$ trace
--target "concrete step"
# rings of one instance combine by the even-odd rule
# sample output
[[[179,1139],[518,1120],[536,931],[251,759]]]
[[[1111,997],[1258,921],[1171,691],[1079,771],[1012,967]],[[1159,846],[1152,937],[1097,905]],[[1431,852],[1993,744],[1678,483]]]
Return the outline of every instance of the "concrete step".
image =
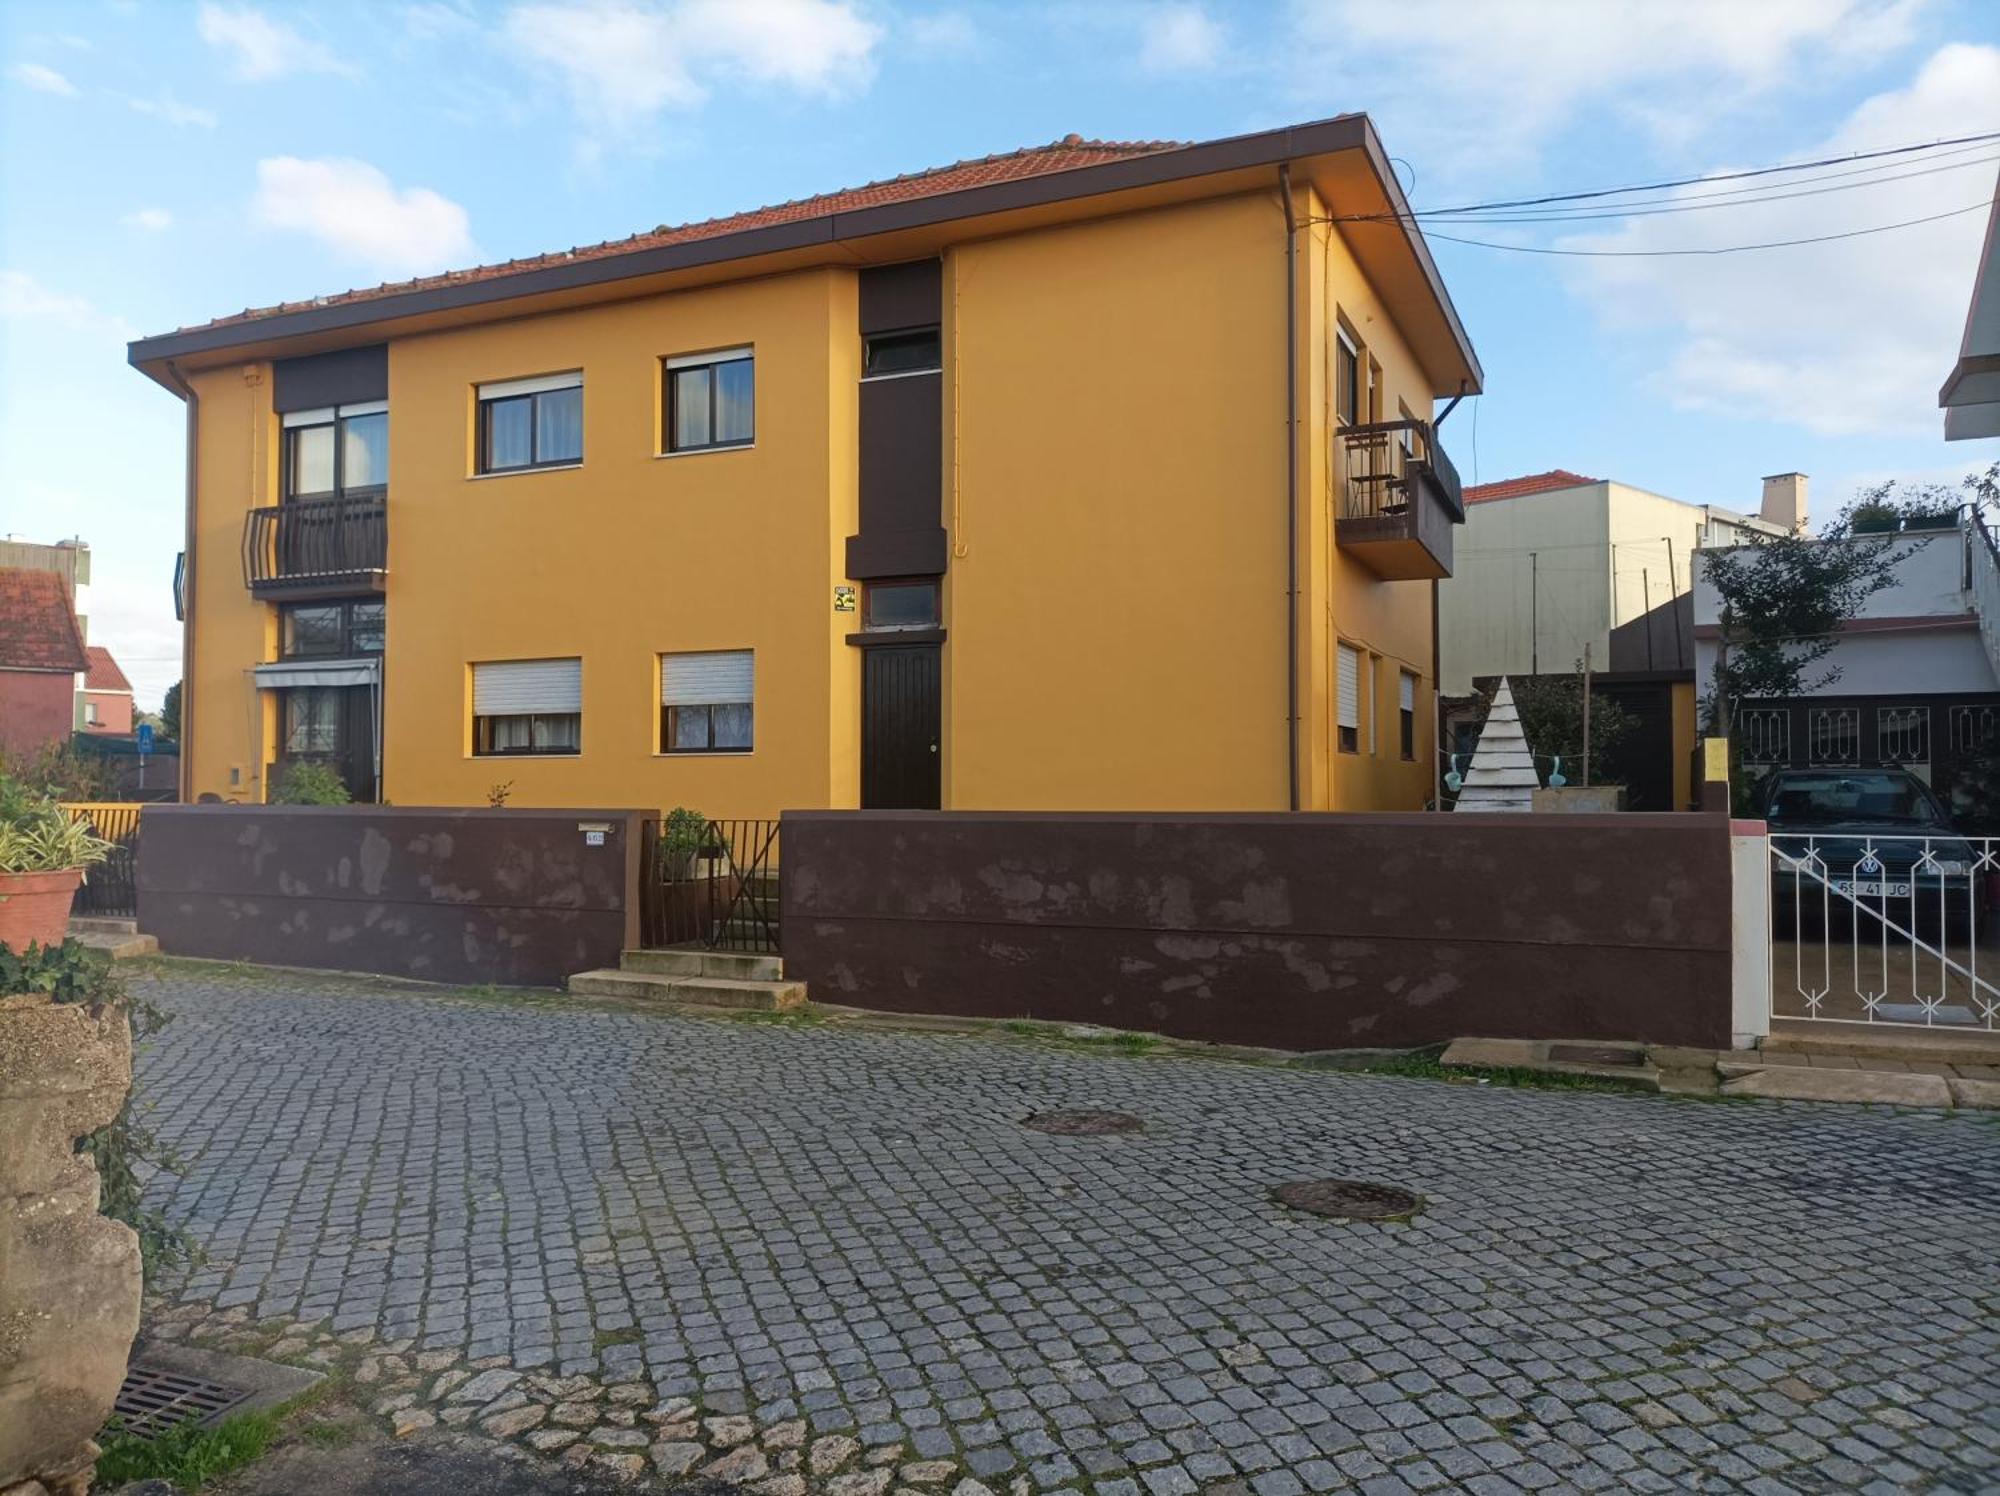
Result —
[[[139,933],[136,919],[127,917],[93,916],[78,916],[72,915],[68,922],[69,934],[80,936],[87,933],[117,935],[135,935]]]
[[[1833,1021],[1779,1022],[1760,1043],[1764,1052],[1849,1057],[1859,1060],[1880,1059],[1950,1063],[2000,1063],[2000,1032],[1968,1028],[1871,1025]]]
[[[806,986],[799,982],[752,980],[694,974],[678,975],[607,969],[576,974],[568,978],[568,991],[583,995],[621,997],[747,1011],[778,1012],[802,1007],[806,1001]]]
[[[1643,1047],[1636,1044],[1613,1044],[1596,1042],[1460,1038],[1447,1047],[1440,1061],[1444,1066],[1532,1070],[1546,1073],[1579,1075],[1622,1082],[1638,1088],[1657,1091],[1660,1087],[1661,1068],[1647,1061]]]
[[[1722,1095],[1889,1105],[1943,1109],[1953,1105],[1952,1091],[1944,1078],[1928,1075],[1788,1066],[1775,1067],[1724,1080],[1720,1088]]]
[[[148,934],[93,931],[78,931],[72,923],[70,936],[87,949],[105,954],[115,961],[135,958],[159,953],[159,943],[156,937]]]
[[[623,971],[663,975],[725,977],[749,980],[777,980],[783,977],[782,957],[774,954],[745,953],[696,949],[640,949],[624,951],[620,964]]]

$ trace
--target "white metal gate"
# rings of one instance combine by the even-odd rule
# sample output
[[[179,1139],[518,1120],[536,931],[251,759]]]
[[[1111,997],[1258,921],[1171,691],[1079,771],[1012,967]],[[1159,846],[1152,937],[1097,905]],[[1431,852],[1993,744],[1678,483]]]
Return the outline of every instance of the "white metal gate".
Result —
[[[1988,908],[2000,879],[2000,841],[1956,836],[1813,835],[1774,833],[1769,837],[1772,1017],[1931,1027],[2000,1030],[2000,917]]]

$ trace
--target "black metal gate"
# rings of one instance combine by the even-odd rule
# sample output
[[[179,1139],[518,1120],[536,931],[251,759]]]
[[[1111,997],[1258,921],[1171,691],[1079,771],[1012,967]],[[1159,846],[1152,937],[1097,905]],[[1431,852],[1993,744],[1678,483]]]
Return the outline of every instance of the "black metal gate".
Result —
[[[63,807],[72,818],[88,820],[95,835],[113,844],[109,857],[103,862],[86,870],[85,880],[72,899],[73,916],[136,918],[136,872],[142,805],[135,803],[73,803]]]
[[[935,644],[872,645],[864,650],[861,804],[866,809],[938,809],[941,802],[941,761],[940,647]]]
[[[740,819],[702,821],[647,818],[641,826],[641,940],[647,948],[693,946],[750,953],[776,953],[780,950],[779,917],[781,901],[780,821]]]

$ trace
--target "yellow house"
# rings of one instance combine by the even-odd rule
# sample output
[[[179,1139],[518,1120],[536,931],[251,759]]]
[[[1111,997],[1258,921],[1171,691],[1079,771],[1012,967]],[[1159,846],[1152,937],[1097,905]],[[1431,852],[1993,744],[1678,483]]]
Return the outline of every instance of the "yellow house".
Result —
[[[1201,144],[1065,141],[634,239],[248,312],[130,345],[130,361],[185,401],[188,431],[182,794],[258,802],[294,760],[331,764],[359,798],[451,805],[642,806],[760,817],[799,807],[1163,810],[1393,809],[1423,806],[1435,783],[1436,579],[1448,574],[1460,485],[1436,437],[1434,402],[1478,392],[1482,373],[1367,117],[1352,116]]]

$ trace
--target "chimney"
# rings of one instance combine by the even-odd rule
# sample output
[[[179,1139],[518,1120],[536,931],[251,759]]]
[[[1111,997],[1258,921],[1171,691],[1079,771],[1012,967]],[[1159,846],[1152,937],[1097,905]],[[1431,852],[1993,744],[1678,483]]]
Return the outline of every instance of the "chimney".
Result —
[[[1763,519],[1796,533],[1804,530],[1808,518],[1807,475],[1795,472],[1764,477],[1760,514]]]

